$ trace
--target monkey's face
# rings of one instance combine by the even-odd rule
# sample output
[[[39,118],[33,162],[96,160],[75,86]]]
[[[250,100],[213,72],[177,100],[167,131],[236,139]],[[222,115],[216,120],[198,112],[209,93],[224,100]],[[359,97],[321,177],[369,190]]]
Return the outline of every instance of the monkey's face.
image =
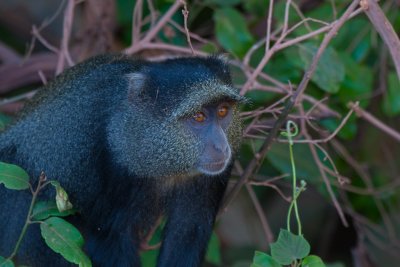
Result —
[[[142,177],[190,177],[201,174],[210,175],[217,175],[223,172],[231,161],[233,152],[237,151],[240,142],[241,126],[235,101],[225,101],[213,102],[213,104],[207,104],[197,109],[198,111],[179,117],[166,117],[160,116],[149,118],[149,110],[136,108],[129,114],[125,113],[126,117],[120,120],[121,124],[111,128],[114,133],[110,134],[113,140],[118,140],[112,146],[120,161],[132,174]]]
[[[192,177],[199,174],[210,175],[217,175],[224,171],[230,163],[232,156],[238,149],[241,138],[241,125],[236,104],[245,100],[232,85],[228,68],[224,62],[217,58],[190,58],[174,59],[157,63],[147,63],[141,68],[124,76],[127,82],[126,93],[121,110],[114,115],[108,128],[110,148],[116,155],[119,164],[128,169],[130,174],[141,177]]]
[[[228,129],[231,124],[233,116],[233,105],[228,102],[219,103],[205,106],[190,117],[185,119],[183,122],[187,128],[196,138],[199,148],[198,157],[193,167],[195,171],[208,175],[217,175],[224,171],[231,159],[232,151],[228,139]]]

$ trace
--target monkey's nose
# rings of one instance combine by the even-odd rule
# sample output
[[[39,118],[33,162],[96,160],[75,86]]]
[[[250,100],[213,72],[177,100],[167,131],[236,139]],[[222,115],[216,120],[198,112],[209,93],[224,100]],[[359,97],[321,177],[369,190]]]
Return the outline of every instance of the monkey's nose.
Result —
[[[214,142],[213,147],[218,153],[223,153],[225,155],[229,153],[229,144],[228,146],[227,142],[222,143],[220,142]]]

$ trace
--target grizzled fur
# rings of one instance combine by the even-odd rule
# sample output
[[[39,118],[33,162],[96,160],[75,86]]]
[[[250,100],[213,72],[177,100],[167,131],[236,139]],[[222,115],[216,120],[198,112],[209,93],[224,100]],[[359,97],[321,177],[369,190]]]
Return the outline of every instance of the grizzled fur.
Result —
[[[161,62],[150,62],[130,59],[120,55],[114,56],[109,55],[93,58],[70,69],[41,90],[21,115],[0,137],[0,161],[16,164],[27,170],[34,184],[43,169],[48,178],[58,180],[68,193],[72,202],[80,213],[68,219],[82,231],[85,241],[85,250],[93,261],[94,266],[140,266],[138,247],[143,238],[161,214],[167,217],[167,222],[164,232],[162,245],[157,267],[181,267],[199,266],[202,261],[218,208],[226,186],[232,164],[221,174],[214,176],[203,175],[191,171],[200,153],[198,138],[185,129],[179,121],[195,113],[201,106],[222,101],[237,102],[243,99],[232,86],[229,71],[223,60],[216,57],[171,59]],[[8,256],[17,239],[25,219],[31,197],[29,192],[7,190],[1,185],[0,190],[0,255]],[[71,266],[47,247],[40,236],[38,225],[31,225],[16,258],[18,263],[33,266]],[[236,109],[227,134],[232,151],[237,151],[240,141],[240,125]],[[40,194],[41,199],[53,198],[54,191],[49,189]]]

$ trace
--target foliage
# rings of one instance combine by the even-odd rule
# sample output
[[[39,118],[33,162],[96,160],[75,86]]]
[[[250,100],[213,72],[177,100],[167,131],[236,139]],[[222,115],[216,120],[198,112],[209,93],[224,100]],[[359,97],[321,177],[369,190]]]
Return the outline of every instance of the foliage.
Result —
[[[0,257],[0,267],[10,267],[14,266],[13,259],[16,255],[28,227],[34,224],[40,224],[41,234],[49,248],[56,252],[61,254],[65,259],[80,266],[85,267],[92,266],[90,260],[82,250],[84,242],[83,237],[75,227],[60,217],[68,216],[74,213],[72,206],[65,191],[57,181],[48,181],[44,173],[41,173],[36,190],[32,191],[32,199],[25,223],[18,240],[12,253],[8,258]],[[23,169],[15,165],[0,162],[0,184],[3,183],[7,189],[18,190],[33,189],[29,182],[29,176]],[[55,201],[37,201],[37,197],[40,191],[51,183],[56,189],[56,196]]]

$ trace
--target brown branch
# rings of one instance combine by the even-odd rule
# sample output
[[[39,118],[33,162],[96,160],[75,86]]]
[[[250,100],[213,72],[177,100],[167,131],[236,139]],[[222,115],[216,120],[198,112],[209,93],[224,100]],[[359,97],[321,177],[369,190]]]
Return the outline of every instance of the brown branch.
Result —
[[[34,90],[29,92],[21,94],[8,98],[0,99],[0,107],[6,105],[20,101],[20,100],[29,99],[31,98],[36,94],[37,90]]]
[[[334,138],[345,125],[349,119],[355,109],[355,107],[358,107],[358,103],[357,101],[348,113],[343,119],[339,125],[328,137],[321,139],[315,139],[297,140],[293,140],[294,143],[311,143],[315,144],[320,143],[326,143]],[[279,140],[279,142],[285,142],[283,143],[289,142],[285,139],[281,139],[283,140]],[[307,115],[304,117],[308,117]]]
[[[4,44],[5,43],[0,42],[0,62],[1,60],[3,64],[14,63],[18,63],[22,61],[22,59],[20,55],[11,48]]]
[[[313,159],[316,164],[320,174],[335,208],[336,209],[341,220],[344,226],[348,227],[349,225],[344,215],[343,209],[341,207],[332,189],[332,186],[325,170],[324,165],[321,161],[318,155],[316,148],[317,144],[308,143]],[[301,125],[302,133],[306,139],[311,140],[311,137],[309,133],[305,124],[305,120],[301,120]],[[329,157],[330,162],[333,167],[335,171],[335,175],[338,179],[338,181],[341,181],[340,176],[333,162],[328,155],[324,149],[320,148],[323,153],[324,153],[326,157]],[[304,110],[302,106],[300,106],[300,112],[303,116]]]
[[[74,16],[75,0],[69,0],[66,8],[64,16],[63,29],[63,36],[60,49],[56,72],[57,75],[61,73],[64,69],[65,65],[65,59],[69,65],[70,66],[74,65],[74,64],[72,60],[68,49],[70,36],[71,36],[72,26]]]
[[[379,34],[388,48],[391,54],[399,79],[400,79],[400,40],[392,26],[382,10],[378,4],[376,0],[363,0],[362,3],[363,3],[362,7],[365,13],[371,22],[375,29]]]
[[[286,196],[279,187],[272,183],[271,184],[271,180],[266,180],[268,181],[261,182],[249,181],[247,184],[258,186],[262,186],[269,187],[276,191],[286,202],[290,203],[292,199],[292,197],[290,196]],[[290,177],[290,175],[286,174],[282,176],[285,177]]]
[[[39,40],[39,42],[49,50],[55,53],[59,53],[59,49],[52,45],[40,34],[40,30],[34,25],[32,27],[32,34],[35,39]]]
[[[4,94],[16,88],[27,85],[36,83],[40,83],[42,81],[38,72],[42,71],[44,75],[47,79],[52,79],[55,73],[54,71],[56,67],[57,61],[57,55],[50,53],[42,53],[38,54],[35,54],[30,57],[23,62],[25,63],[18,63],[8,64],[0,67],[0,93]]]
[[[196,55],[195,54],[191,41],[190,34],[187,23],[189,14],[189,12],[187,8],[187,4],[186,1],[182,0],[181,0],[183,7],[182,14],[184,17],[184,27],[187,41],[190,48],[192,52],[192,55]]]
[[[263,230],[265,234],[265,239],[266,239],[268,243],[272,243],[274,240],[274,236],[271,229],[267,219],[264,211],[252,187],[250,184],[246,184],[246,188],[249,194],[255,208],[260,220]],[[241,173],[243,172],[242,166],[237,162],[235,162],[236,169]]]
[[[131,35],[132,41],[131,40],[132,45],[135,45],[138,41],[139,43],[140,37],[142,24],[143,8],[143,0],[137,0],[135,6],[133,10],[132,21],[132,31]]]
[[[163,43],[148,43],[143,49],[162,50],[168,51],[171,52],[176,52],[184,54],[190,54],[192,53],[190,48],[175,45]],[[202,56],[206,56],[209,54],[199,50],[195,50],[195,54],[198,55]]]
[[[361,107],[351,102],[348,105],[353,109],[358,116],[364,119],[376,127],[396,140],[400,142],[400,133],[388,126],[378,119],[368,112],[364,110]]]
[[[281,50],[288,47],[293,45],[311,38],[316,36],[320,34],[328,31],[332,29],[332,28],[338,21],[336,20],[330,24],[314,31],[304,35],[286,41],[281,44],[277,50]],[[361,13],[362,11],[362,9],[360,8],[356,10],[349,16],[349,19],[354,17]],[[292,27],[290,31],[296,27]]]
[[[145,48],[147,48],[150,42],[167,23],[182,4],[181,0],[176,0],[175,2],[164,15],[153,28],[151,28],[149,32],[148,31],[144,38],[137,43],[133,44],[129,47],[124,50],[124,53],[129,54],[133,54],[140,51]]]
[[[265,239],[269,245],[271,243],[274,241],[274,236],[272,232],[271,228],[269,224],[264,211],[251,185],[250,184],[246,184],[246,188],[249,194],[255,208],[260,220],[265,235]]]
[[[272,20],[273,12],[274,0],[270,0],[268,12],[267,27],[265,42],[265,48],[266,54],[270,48],[270,44],[271,38],[270,39],[271,34],[271,30]]]

